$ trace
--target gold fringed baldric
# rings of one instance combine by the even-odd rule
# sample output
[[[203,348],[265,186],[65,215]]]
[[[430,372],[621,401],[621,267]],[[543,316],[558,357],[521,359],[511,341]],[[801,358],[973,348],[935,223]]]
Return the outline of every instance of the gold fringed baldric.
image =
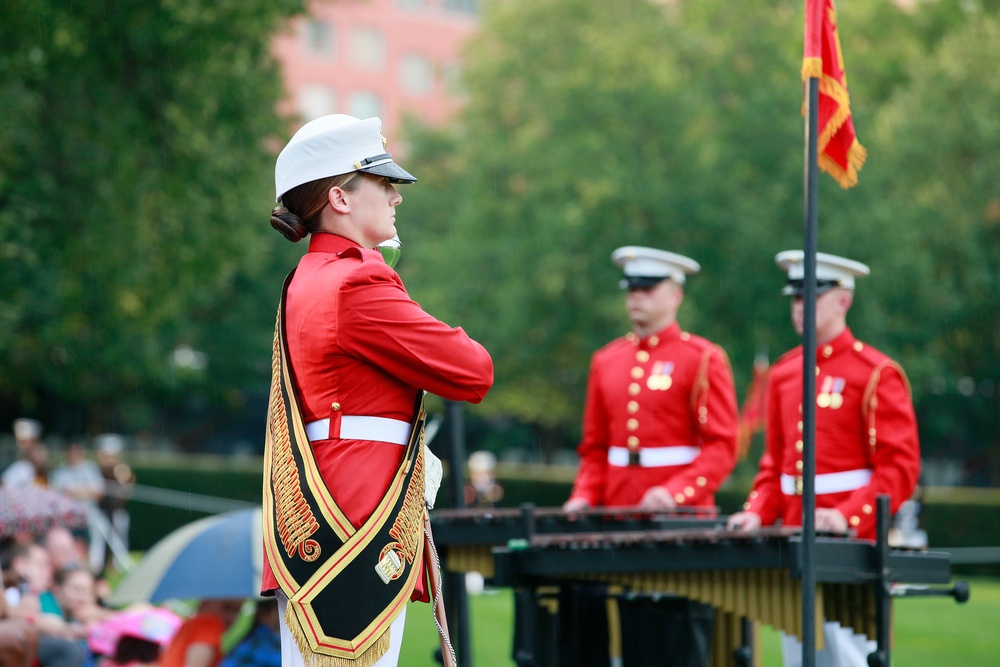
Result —
[[[312,451],[298,404],[284,336],[285,295],[293,273],[286,278],[278,310],[273,348],[272,377],[265,443],[263,498],[263,529],[265,554],[282,591],[289,599],[285,620],[297,643],[307,667],[370,667],[389,650],[389,627],[408,602],[423,572],[424,483],[423,428],[425,418],[420,391],[407,450],[385,495],[368,520],[356,530],[324,484]]]

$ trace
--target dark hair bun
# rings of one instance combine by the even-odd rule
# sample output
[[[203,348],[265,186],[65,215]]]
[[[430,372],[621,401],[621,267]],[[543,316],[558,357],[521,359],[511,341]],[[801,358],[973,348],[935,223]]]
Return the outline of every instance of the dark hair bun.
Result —
[[[299,216],[291,212],[286,208],[282,206],[278,206],[273,208],[270,220],[271,226],[279,232],[291,242],[297,242],[306,236],[308,232],[304,222]]]

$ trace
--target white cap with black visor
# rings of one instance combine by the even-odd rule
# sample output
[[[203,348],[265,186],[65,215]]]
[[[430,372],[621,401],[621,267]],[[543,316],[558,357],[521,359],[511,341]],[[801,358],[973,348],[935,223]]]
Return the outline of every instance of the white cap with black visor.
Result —
[[[416,178],[394,162],[392,157],[386,150],[386,141],[381,131],[382,123],[378,117],[362,119],[342,114],[333,114],[318,118],[302,126],[293,136],[277,158],[275,169],[276,201],[280,201],[283,195],[298,186],[313,181],[355,171],[359,171],[387,178],[394,183],[414,183]]]
[[[833,255],[817,252],[816,260],[817,295],[821,295],[834,288],[838,287],[853,290],[855,286],[855,278],[869,275],[871,269],[861,262]],[[787,296],[802,296],[804,292],[804,253],[800,250],[787,250],[777,254],[775,258],[776,265],[787,272],[787,281],[781,293]]]
[[[700,272],[700,264],[692,259],[678,254],[653,248],[637,246],[624,246],[613,251],[611,258],[614,264],[622,268],[623,277],[619,284],[622,289],[650,289],[664,280],[669,280],[682,286],[686,281],[686,275]]]

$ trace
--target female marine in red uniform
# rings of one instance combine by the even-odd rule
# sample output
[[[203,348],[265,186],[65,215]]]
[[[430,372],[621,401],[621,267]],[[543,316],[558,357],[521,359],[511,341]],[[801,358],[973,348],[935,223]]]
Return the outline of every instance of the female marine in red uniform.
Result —
[[[396,236],[395,211],[402,198],[395,185],[417,180],[386,154],[380,119],[331,114],[305,124],[278,156],[275,173],[277,202],[270,224],[294,243],[309,235],[309,247],[290,280],[284,300],[283,333],[295,396],[321,482],[354,529],[361,529],[383,503],[406,452],[418,394],[425,390],[450,400],[480,403],[493,382],[493,364],[486,350],[459,328],[452,328],[423,311],[409,296],[400,278],[376,248]],[[263,592],[277,592],[284,616],[290,579],[282,580],[278,539],[266,543]],[[358,664],[396,665],[404,615],[398,609],[389,632],[391,646],[376,663],[364,658]],[[283,665],[304,664],[283,623]],[[410,597],[428,600],[421,576]],[[363,605],[365,596],[334,602],[343,605]],[[422,550],[418,549],[413,567],[422,567]],[[306,479],[311,468],[300,466],[299,473]],[[320,523],[331,515],[315,512]]]

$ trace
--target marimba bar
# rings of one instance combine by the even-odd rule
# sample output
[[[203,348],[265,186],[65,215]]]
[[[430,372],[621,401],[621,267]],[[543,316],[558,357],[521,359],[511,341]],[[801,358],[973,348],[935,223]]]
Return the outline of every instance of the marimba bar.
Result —
[[[443,565],[447,570],[455,572],[480,572],[485,578],[492,578],[494,570],[492,548],[506,546],[513,541],[526,539],[534,535],[600,534],[611,531],[652,531],[670,529],[721,528],[725,522],[718,517],[718,507],[683,508],[669,513],[640,512],[635,507],[619,508],[613,507],[582,511],[569,515],[558,508],[536,508],[529,505],[520,508],[474,509],[442,509],[431,512],[431,522],[435,541],[442,554]]]

